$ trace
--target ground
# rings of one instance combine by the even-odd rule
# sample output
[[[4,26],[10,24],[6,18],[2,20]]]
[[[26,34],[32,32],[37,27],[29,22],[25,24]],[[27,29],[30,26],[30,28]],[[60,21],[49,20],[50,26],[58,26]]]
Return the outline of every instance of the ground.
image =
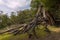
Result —
[[[38,39],[33,35],[32,38],[29,39],[28,36],[28,34],[27,33],[23,34],[19,34],[15,36],[12,34],[4,33],[6,34],[1,34],[0,36],[0,40],[56,40],[60,40],[60,27],[55,27],[51,26],[53,27],[47,27],[50,29],[51,33],[51,34],[48,33],[43,30],[46,30],[42,27],[41,27],[38,29],[36,29],[36,33],[38,37]]]

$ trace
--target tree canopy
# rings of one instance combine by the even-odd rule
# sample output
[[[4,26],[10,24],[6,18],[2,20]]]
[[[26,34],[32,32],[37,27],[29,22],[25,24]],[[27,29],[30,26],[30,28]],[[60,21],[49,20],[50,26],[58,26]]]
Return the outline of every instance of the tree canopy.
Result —
[[[38,8],[38,7],[41,3],[45,8],[45,9],[51,13],[51,15],[52,13],[55,18],[60,18],[60,5],[59,7],[60,3],[60,0],[32,0],[31,5],[31,7],[35,9]]]

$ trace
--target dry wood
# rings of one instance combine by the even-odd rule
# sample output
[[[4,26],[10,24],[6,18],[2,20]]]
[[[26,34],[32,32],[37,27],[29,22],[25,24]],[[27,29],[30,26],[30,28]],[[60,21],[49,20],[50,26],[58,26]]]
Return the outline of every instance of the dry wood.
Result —
[[[53,22],[54,21],[53,18],[51,17],[51,15],[49,15],[49,13],[45,13],[45,15],[42,14],[45,12],[43,11],[43,6],[42,5],[39,5],[38,10],[35,16],[35,18],[29,24],[27,24],[24,26],[23,25],[19,27],[11,29],[1,33],[6,33],[6,32],[10,32],[13,31],[12,33],[14,33],[14,35],[20,34],[19,33],[25,33],[28,32],[29,30],[34,29],[32,30],[33,31],[33,33],[35,36],[38,37],[36,36],[35,28],[37,25],[44,24],[47,31],[48,30],[50,34],[50,32],[49,29],[47,27],[49,22],[50,23],[53,24]],[[21,27],[24,27],[21,30],[19,30]],[[44,16],[46,16],[45,18]],[[48,20],[46,21],[46,20]],[[47,21],[49,21],[47,22]],[[17,30],[16,30],[17,29]]]

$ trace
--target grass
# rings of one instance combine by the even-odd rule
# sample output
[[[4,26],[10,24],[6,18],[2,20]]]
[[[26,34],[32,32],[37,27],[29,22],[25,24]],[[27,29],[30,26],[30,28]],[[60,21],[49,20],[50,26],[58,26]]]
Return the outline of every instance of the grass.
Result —
[[[9,34],[5,33],[5,34],[0,35],[0,40],[8,40],[11,36],[11,34]]]
[[[22,40],[27,38],[28,37],[27,34],[23,34],[14,36],[15,35],[5,33],[5,34],[0,35],[0,40]]]
[[[27,33],[23,34],[19,35],[21,34],[19,34],[15,36],[12,34],[5,33],[5,34],[0,35],[0,40],[28,40],[28,34]],[[40,37],[45,37],[47,33],[48,32],[43,31],[46,29],[42,26],[41,26],[37,29],[38,28],[35,29],[36,31],[37,36]],[[55,30],[55,27],[49,27],[49,28],[51,31]]]

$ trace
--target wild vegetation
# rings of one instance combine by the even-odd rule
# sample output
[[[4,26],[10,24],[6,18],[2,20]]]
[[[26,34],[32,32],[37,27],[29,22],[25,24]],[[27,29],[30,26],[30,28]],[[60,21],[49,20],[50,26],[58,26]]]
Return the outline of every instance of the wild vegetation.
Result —
[[[45,38],[47,40],[47,38],[50,40],[52,39],[52,40],[55,40],[50,37],[54,37],[54,35],[53,34],[54,34],[54,32],[51,32],[55,30],[51,30],[54,29],[55,27],[52,27],[52,26],[59,26],[60,25],[60,1],[59,0],[31,0],[31,5],[30,6],[31,6],[31,9],[27,9],[22,11],[17,11],[17,15],[15,15],[16,13],[15,12],[11,12],[11,16],[10,17],[7,14],[2,14],[3,13],[2,10],[0,14],[0,34],[3,34],[0,36],[1,37],[0,40],[12,40],[12,38],[13,38],[13,40],[17,40],[18,39],[18,40],[24,40],[25,39],[25,40],[30,40],[28,38],[31,38],[31,40],[33,40],[33,38],[35,39],[36,38],[36,40],[40,40],[41,37],[41,40],[45,40],[43,38]],[[59,33],[56,34],[56,35],[59,35]],[[13,33],[13,37],[11,37]],[[49,37],[51,38],[51,39],[49,39]],[[56,40],[59,40],[59,39],[56,39]],[[6,33],[5,35],[4,33]],[[56,25],[59,24],[59,25]],[[42,29],[40,30],[40,29]],[[51,34],[51,33],[53,33]],[[28,35],[30,35],[28,36]],[[48,35],[46,36],[46,35]],[[4,36],[2,37],[2,36]],[[25,37],[25,36],[27,36]],[[47,36],[49,36],[47,37]],[[42,38],[42,37],[44,37]],[[51,28],[50,27],[51,27]],[[56,29],[55,29],[56,30]],[[52,35],[53,35],[53,36]],[[17,37],[17,38],[16,37]],[[15,38],[16,38],[16,39]],[[22,38],[23,38],[23,39]]]

